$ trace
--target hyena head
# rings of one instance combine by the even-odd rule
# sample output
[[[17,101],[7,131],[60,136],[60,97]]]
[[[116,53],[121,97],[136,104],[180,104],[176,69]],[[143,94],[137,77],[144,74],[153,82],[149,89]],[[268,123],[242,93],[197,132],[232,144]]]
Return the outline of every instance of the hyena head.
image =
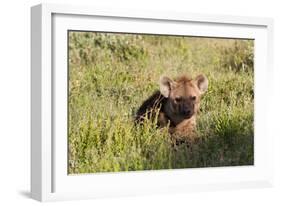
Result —
[[[162,76],[160,79],[160,91],[163,96],[167,99],[166,104],[164,106],[164,112],[169,118],[173,124],[177,125],[182,121],[190,118],[196,114],[199,108],[200,100],[201,95],[207,91],[208,85],[208,80],[206,76],[201,74],[194,79],[189,78],[186,76],[182,76],[176,79],[175,81],[166,76]]]

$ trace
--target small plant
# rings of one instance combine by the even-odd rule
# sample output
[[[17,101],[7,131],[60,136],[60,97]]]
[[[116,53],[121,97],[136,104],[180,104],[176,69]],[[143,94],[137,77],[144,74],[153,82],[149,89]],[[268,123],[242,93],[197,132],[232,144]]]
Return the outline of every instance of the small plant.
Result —
[[[142,40],[141,36],[133,35],[119,34],[101,33],[73,32],[69,37],[70,46],[69,44],[71,60],[81,60],[81,64],[89,64],[95,61],[100,52],[101,54],[122,61],[127,61],[137,59],[144,59],[147,54],[147,52],[143,46]]]
[[[253,41],[237,40],[236,39],[231,47],[227,47],[221,48],[221,66],[227,69],[238,72],[241,71],[245,72],[249,72],[249,71],[253,72],[253,68],[254,62],[253,63],[254,57],[254,51]]]

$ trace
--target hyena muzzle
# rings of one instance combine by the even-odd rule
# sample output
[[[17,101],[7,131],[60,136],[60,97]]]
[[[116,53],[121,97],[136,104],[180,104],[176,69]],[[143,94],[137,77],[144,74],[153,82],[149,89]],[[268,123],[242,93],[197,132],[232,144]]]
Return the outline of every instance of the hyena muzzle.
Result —
[[[194,135],[196,124],[196,117],[199,110],[200,101],[201,95],[207,91],[208,85],[208,78],[202,74],[193,79],[185,75],[177,78],[173,80],[166,76],[162,76],[160,79],[160,89],[147,99],[143,103],[137,111],[135,121],[138,123],[142,123],[146,118],[149,119],[157,118],[157,124],[160,128],[169,125],[169,131],[172,136],[177,139],[187,138],[192,139]]]

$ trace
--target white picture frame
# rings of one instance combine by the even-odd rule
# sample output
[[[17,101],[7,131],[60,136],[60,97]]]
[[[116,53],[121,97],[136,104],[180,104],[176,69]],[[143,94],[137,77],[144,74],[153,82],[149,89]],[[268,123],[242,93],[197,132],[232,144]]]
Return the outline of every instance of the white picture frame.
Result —
[[[218,189],[232,189],[258,187],[269,187],[273,185],[273,135],[268,126],[272,111],[267,109],[271,106],[270,95],[265,99],[262,95],[266,91],[263,83],[265,81],[268,89],[272,88],[271,80],[273,76],[273,20],[268,18],[192,14],[184,13],[165,13],[142,11],[134,11],[51,4],[41,4],[31,8],[31,131],[31,197],[37,200],[44,201],[109,197],[127,195],[197,191],[206,191]],[[71,29],[81,30],[163,34],[239,38],[252,38],[256,39],[255,54],[255,161],[254,166],[252,166],[189,169],[115,173],[80,175],[67,175],[67,154],[66,119],[67,74],[65,70],[67,59],[67,45],[66,32]],[[155,31],[155,24],[159,25]]]

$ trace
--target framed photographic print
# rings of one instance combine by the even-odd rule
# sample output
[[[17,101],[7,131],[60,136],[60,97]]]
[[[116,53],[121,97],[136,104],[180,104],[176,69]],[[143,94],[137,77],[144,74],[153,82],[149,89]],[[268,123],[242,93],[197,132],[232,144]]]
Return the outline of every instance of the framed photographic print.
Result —
[[[32,110],[31,193],[33,198],[42,201],[89,198],[156,193],[165,193],[272,186],[273,135],[268,128],[269,123],[271,98],[270,92],[272,75],[272,20],[267,18],[202,15],[179,13],[156,13],[141,11],[132,11],[46,4],[42,4],[31,8],[32,87]]]

